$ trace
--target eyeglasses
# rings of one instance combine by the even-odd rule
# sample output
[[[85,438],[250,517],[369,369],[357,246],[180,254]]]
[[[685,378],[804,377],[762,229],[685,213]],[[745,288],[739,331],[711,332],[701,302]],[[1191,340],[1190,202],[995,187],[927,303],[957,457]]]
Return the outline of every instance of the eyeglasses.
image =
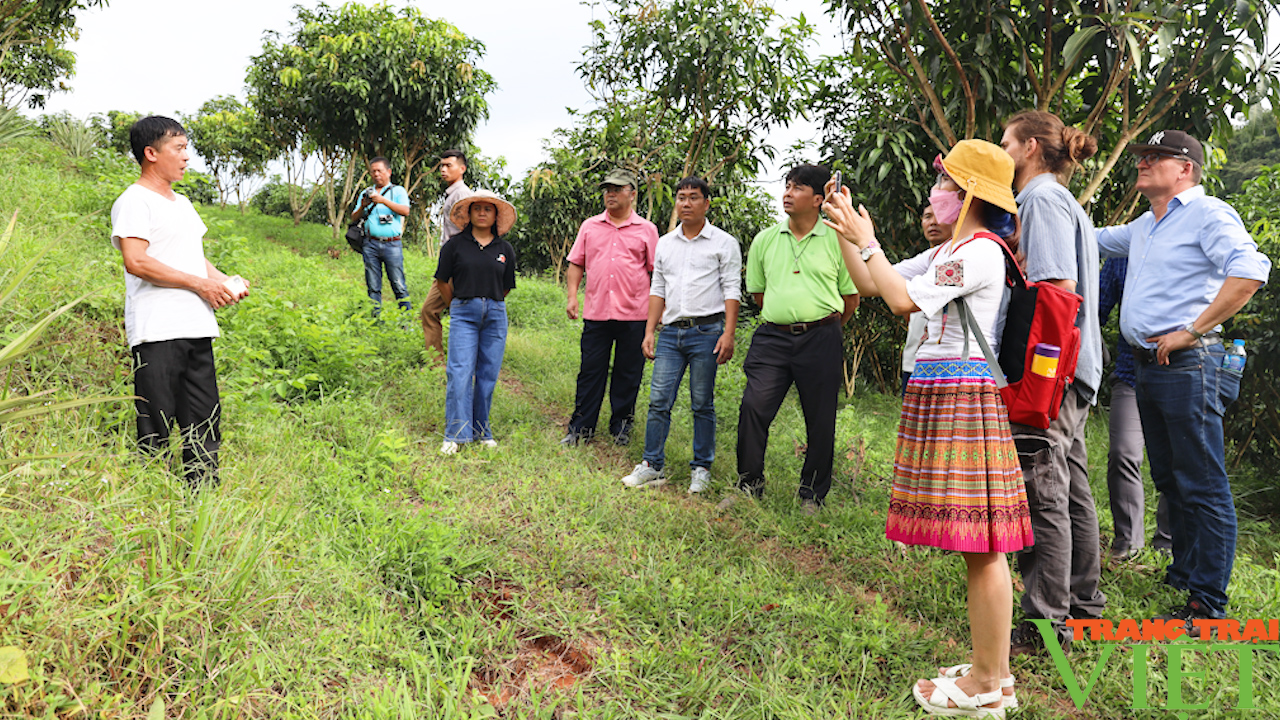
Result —
[[[1185,155],[1158,152],[1154,152],[1137,156],[1135,160],[1135,164],[1140,166],[1144,164],[1149,166],[1163,159],[1169,158],[1185,162],[1195,162]]]

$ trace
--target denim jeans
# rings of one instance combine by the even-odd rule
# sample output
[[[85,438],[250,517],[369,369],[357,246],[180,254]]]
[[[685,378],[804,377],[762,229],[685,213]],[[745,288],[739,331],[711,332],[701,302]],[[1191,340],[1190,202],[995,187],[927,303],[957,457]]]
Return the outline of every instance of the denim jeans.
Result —
[[[489,420],[490,410],[504,352],[508,324],[505,302],[488,298],[454,298],[450,306],[451,319],[446,370],[447,381],[445,415],[446,419],[445,440],[460,443],[493,439]]]
[[[1227,589],[1233,565],[1237,535],[1237,520],[1225,462],[1223,417],[1228,406],[1238,397],[1241,375],[1222,369],[1225,351],[1220,343],[1207,348],[1195,347],[1170,354],[1169,366],[1137,363],[1137,398],[1153,483],[1168,499],[1170,528],[1173,539],[1173,559],[1167,570],[1166,583],[1189,592],[1189,600],[1198,601],[1216,617],[1223,617],[1228,600]]]
[[[724,331],[724,321],[687,328],[665,327],[659,333],[656,346],[645,435],[644,459],[655,469],[661,469],[665,463],[665,444],[669,432],[672,408],[685,371],[689,369],[689,388],[694,431],[692,467],[710,468],[715,456],[715,425],[714,388],[717,369],[715,346]]]
[[[369,298],[375,303],[375,312],[381,307],[383,266],[385,266],[387,277],[400,306],[407,310],[411,309],[404,270],[402,242],[398,240],[393,242],[371,239],[364,244],[363,254],[366,284]]]

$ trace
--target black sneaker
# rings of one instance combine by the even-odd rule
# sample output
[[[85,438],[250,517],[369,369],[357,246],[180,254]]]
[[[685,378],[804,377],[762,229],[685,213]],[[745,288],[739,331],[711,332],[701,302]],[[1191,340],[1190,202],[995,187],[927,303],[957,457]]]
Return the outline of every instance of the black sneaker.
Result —
[[[1197,601],[1192,600],[1182,607],[1175,609],[1171,613],[1160,615],[1156,619],[1167,621],[1176,619],[1184,621],[1187,636],[1196,639],[1200,638],[1200,628],[1193,622],[1198,619],[1215,619],[1214,615],[1209,612],[1202,604]]]
[[[1046,651],[1043,639],[1038,628],[1028,620],[1021,623],[1012,630],[1010,640],[1010,657],[1015,657],[1023,655],[1043,655]],[[1064,655],[1070,653],[1071,641],[1066,638],[1060,638],[1059,641]]]

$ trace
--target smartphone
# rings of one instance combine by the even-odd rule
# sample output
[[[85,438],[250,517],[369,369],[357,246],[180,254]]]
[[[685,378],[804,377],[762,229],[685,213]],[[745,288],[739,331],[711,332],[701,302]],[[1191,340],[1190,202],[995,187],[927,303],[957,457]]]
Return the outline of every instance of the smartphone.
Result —
[[[836,170],[833,175],[834,187],[833,193],[839,194],[842,184],[842,171]]]

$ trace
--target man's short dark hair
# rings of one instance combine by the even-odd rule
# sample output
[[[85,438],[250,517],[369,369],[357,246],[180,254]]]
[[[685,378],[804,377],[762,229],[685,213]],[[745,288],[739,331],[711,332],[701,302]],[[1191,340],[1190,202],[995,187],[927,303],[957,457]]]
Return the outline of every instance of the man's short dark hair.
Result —
[[[162,139],[170,137],[186,137],[187,133],[180,123],[170,117],[151,115],[138,120],[130,127],[130,143],[132,152],[137,162],[141,165],[145,157],[145,147],[156,147]]]
[[[464,167],[469,165],[465,154],[461,151],[457,149],[451,149],[441,153],[440,160],[442,161],[447,158],[457,158]]]
[[[700,191],[704,199],[711,199],[711,190],[709,184],[702,178],[695,176],[690,176],[682,179],[676,184],[676,193],[684,189],[696,189]]]
[[[785,178],[785,182],[812,187],[815,194],[824,194],[826,184],[831,178],[831,170],[823,165],[803,164],[790,169]]]
[[[389,160],[385,157],[381,156],[377,156],[369,160],[369,166],[380,163],[384,165],[389,171],[391,167]]]

